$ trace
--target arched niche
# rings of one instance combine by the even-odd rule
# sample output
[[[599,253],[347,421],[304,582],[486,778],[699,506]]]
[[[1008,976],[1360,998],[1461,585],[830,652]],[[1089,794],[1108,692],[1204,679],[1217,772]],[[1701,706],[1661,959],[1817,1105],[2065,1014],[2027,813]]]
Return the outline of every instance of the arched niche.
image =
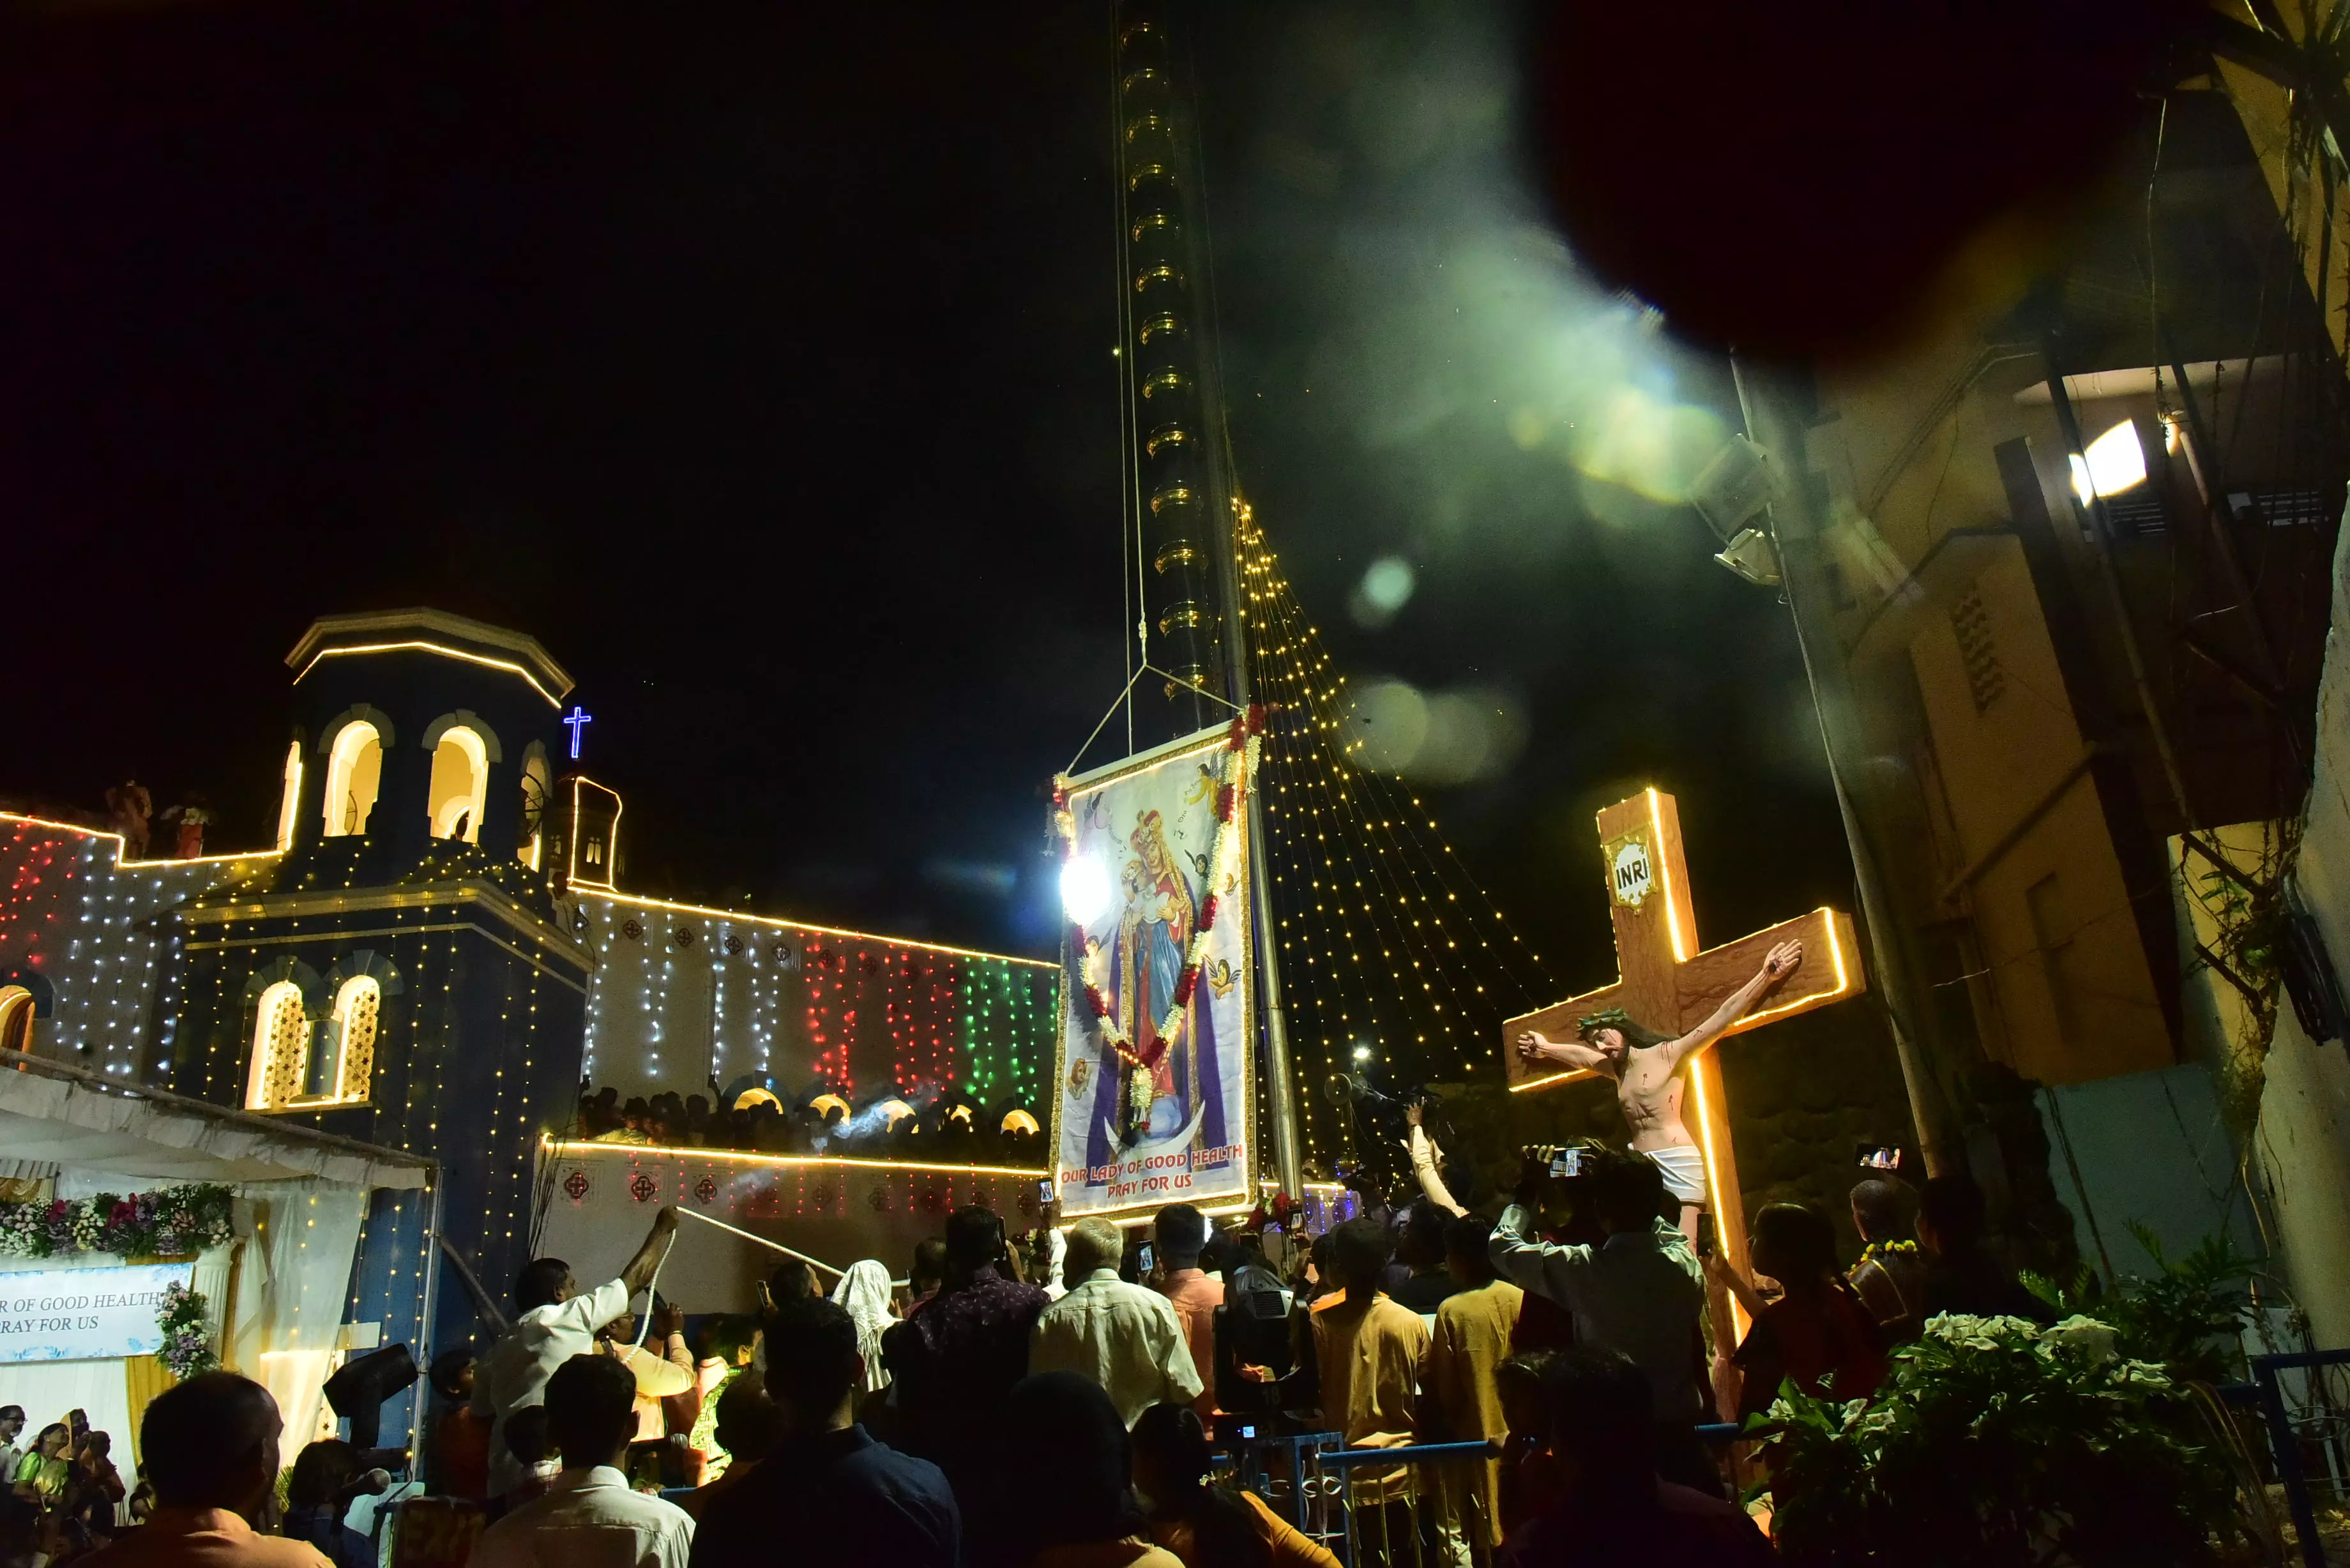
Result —
[[[322,832],[328,837],[365,835],[380,789],[385,732],[372,719],[354,718],[340,725],[333,733],[328,751],[328,763],[322,795]]]

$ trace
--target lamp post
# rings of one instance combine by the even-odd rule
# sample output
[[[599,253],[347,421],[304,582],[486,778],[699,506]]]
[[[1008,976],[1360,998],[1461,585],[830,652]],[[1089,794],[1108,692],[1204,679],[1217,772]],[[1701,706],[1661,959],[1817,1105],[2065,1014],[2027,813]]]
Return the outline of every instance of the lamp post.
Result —
[[[1922,1158],[1929,1177],[1961,1167],[1941,1088],[1926,1054],[1922,1026],[1926,1002],[1875,853],[1852,799],[1841,758],[1851,754],[1857,728],[1849,683],[1823,609],[1827,599],[1816,520],[1791,463],[1801,462],[1802,432],[1787,420],[1767,387],[1756,388],[1754,373],[1732,356],[1731,368],[1748,441],[1762,462],[1758,484],[1734,486],[1740,494],[1758,502],[1763,527],[1735,534],[1718,560],[1742,577],[1768,585],[1773,566],[1794,626],[1851,862],[1878,991],[1883,997]],[[1730,518],[1709,517],[1726,531],[1750,520],[1752,513]]]

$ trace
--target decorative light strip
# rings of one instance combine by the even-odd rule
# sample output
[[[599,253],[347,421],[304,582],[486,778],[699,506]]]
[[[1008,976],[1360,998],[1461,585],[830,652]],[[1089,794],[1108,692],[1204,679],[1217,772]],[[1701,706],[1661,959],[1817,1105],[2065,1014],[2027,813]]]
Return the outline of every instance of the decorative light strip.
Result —
[[[542,1138],[542,1148],[559,1158],[577,1158],[590,1154],[618,1154],[637,1157],[658,1156],[785,1168],[848,1168],[1003,1176],[1037,1179],[1051,1177],[1051,1169],[818,1155],[779,1155],[702,1147],[602,1143],[588,1140]]]
[[[897,948],[913,949],[1057,971],[1061,966],[1056,962],[802,922],[784,919],[630,895],[582,883],[601,898],[639,907],[702,916],[721,920],[744,922],[860,940]]]
[[[1690,955],[1685,950],[1669,857],[1664,856],[1665,838],[1662,832],[1659,792],[1653,784],[1646,789],[1652,832],[1652,852],[1657,864],[1658,880],[1665,897],[1668,929],[1676,963],[1686,962]]]
[[[182,858],[125,859],[122,855],[128,844],[120,833],[0,810],[0,821],[15,822],[66,832],[94,838],[113,838],[117,844],[117,868],[152,868],[244,861],[272,857],[283,854],[283,849],[269,849]]]
[[[293,679],[296,685],[323,659],[329,657],[406,650],[422,650],[490,668],[504,670],[519,675],[559,712],[561,704],[525,667],[514,661],[487,657],[434,642],[419,639],[392,642],[344,646],[319,649]]]

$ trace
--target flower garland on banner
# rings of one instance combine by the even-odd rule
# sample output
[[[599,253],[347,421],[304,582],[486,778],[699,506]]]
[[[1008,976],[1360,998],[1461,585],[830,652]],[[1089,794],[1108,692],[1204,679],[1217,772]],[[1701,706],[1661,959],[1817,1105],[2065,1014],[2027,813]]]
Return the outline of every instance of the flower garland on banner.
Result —
[[[164,1341],[157,1358],[177,1379],[183,1380],[214,1369],[220,1363],[211,1345],[205,1322],[207,1297],[176,1280],[164,1287],[157,1322]]]
[[[1256,760],[1263,726],[1263,708],[1253,704],[1228,726],[1222,779],[1216,796],[1218,825],[1196,926],[1164,1017],[1158,1021],[1151,1044],[1141,1048],[1113,1014],[1098,968],[1103,946],[1073,921],[1070,935],[1081,956],[1082,993],[1103,1038],[1129,1067],[1128,1095],[1138,1099],[1138,1109],[1147,1108],[1151,1075],[1179,1034],[1198,983],[1221,902],[1220,889],[1240,842],[1241,810]],[[1056,786],[1053,801],[1065,865],[1076,855],[1076,833],[1066,787]]]
[[[0,1203],[0,1255],[38,1258],[102,1251],[122,1257],[185,1255],[228,1242],[234,1235],[230,1189],[219,1184],[188,1184],[123,1197],[107,1193],[82,1199],[56,1199],[49,1202]]]

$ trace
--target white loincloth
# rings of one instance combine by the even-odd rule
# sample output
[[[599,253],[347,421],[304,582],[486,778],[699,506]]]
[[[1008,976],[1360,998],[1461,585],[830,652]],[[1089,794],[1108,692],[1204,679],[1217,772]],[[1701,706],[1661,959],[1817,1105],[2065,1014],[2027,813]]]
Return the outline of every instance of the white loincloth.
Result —
[[[1708,1199],[1704,1158],[1700,1148],[1690,1144],[1639,1151],[1660,1169],[1667,1190],[1680,1203],[1706,1208]]]

